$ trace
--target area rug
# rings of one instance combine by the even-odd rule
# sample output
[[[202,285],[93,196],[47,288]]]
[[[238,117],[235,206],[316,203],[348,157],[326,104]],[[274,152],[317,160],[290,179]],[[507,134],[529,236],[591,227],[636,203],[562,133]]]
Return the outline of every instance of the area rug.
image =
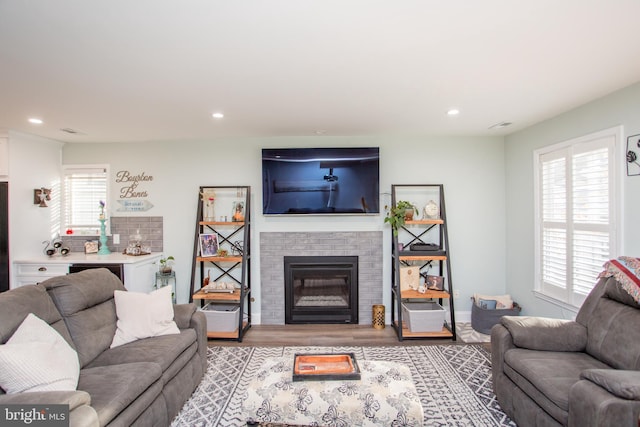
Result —
[[[248,385],[267,357],[292,357],[297,353],[354,353],[357,360],[380,360],[401,363],[409,367],[423,408],[425,426],[516,426],[513,422],[502,412],[492,391],[490,355],[481,345],[434,345],[428,346],[347,347],[209,347],[208,352],[208,369],[201,383],[173,421],[172,427],[245,426],[246,422],[240,415],[242,401]]]
[[[470,322],[462,322],[460,323],[456,322],[456,329],[457,337],[462,341],[466,343],[487,343],[491,341],[490,335],[485,334],[475,331],[472,327]]]

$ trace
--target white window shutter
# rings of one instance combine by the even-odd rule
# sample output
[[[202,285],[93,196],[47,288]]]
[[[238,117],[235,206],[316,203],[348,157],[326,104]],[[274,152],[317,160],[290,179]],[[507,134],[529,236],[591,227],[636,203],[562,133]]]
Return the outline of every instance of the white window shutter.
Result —
[[[616,223],[613,206],[615,183],[613,155],[617,133],[606,133],[587,137],[539,150],[536,153],[538,211],[537,238],[536,245],[538,252],[537,261],[538,281],[536,291],[578,308],[595,284],[603,263],[614,257]]]

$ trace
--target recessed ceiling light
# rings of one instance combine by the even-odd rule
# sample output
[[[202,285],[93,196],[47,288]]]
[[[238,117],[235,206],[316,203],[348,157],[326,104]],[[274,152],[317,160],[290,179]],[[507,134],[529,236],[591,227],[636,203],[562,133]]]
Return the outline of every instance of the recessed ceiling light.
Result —
[[[28,121],[32,124],[42,124],[43,122],[44,121],[38,118],[29,118]]]
[[[212,117],[216,119],[220,119],[224,117],[224,114],[219,112],[217,112],[212,114]]]
[[[457,109],[453,108],[447,111],[447,115],[452,116],[458,115],[461,112]]]

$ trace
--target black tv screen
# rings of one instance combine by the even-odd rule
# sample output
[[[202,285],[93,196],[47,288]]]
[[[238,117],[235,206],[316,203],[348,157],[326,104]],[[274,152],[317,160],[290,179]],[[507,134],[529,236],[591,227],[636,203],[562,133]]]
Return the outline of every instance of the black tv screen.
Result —
[[[304,148],[262,149],[262,158],[263,215],[298,214],[379,214],[379,147],[356,147],[354,148]]]

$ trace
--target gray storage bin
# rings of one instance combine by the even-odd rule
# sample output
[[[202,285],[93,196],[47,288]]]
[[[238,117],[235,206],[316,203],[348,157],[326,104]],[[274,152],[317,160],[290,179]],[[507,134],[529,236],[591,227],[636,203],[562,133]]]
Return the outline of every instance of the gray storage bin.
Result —
[[[239,321],[239,305],[209,303],[200,309],[205,315],[207,319],[207,332],[232,332],[238,329]]]
[[[522,308],[514,301],[513,308],[509,309],[485,309],[477,306],[475,299],[471,297],[472,301],[471,325],[474,330],[483,334],[489,335],[491,333],[491,329],[495,324],[499,323],[502,316],[518,316]]]
[[[445,316],[445,310],[441,305],[435,302],[402,302],[403,318],[409,329],[412,333],[421,332],[441,332],[444,324]]]

